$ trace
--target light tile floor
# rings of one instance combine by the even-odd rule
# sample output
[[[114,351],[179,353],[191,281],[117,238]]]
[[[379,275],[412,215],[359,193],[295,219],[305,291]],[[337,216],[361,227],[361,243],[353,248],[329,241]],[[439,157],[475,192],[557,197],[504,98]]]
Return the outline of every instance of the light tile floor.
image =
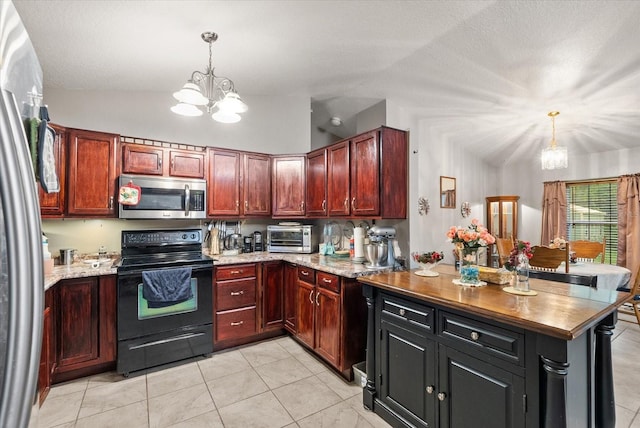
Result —
[[[38,428],[105,428],[109,427],[150,428],[170,427],[193,428],[207,427],[246,428],[271,427],[304,428],[319,427],[344,428],[389,427],[381,418],[363,408],[361,387],[347,383],[289,337],[284,337],[218,353],[209,358],[127,379],[111,372],[54,386],[38,415]],[[617,424],[617,428],[640,428],[640,329],[633,318],[621,316],[613,337],[613,355]]]

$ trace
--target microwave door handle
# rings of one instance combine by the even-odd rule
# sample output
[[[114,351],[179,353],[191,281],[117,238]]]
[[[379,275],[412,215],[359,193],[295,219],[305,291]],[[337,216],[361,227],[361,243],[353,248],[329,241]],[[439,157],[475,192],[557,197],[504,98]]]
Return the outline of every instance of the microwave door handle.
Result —
[[[189,185],[187,184],[185,184],[185,216],[189,216],[190,196],[190,192]]]

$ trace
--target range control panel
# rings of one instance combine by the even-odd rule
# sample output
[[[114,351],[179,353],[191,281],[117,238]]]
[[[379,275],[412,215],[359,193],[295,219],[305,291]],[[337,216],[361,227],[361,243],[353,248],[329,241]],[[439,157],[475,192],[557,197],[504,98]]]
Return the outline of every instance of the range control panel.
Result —
[[[122,231],[121,240],[122,248],[155,246],[178,245],[202,244],[202,231],[199,229],[181,229],[179,230],[155,230],[133,231]]]

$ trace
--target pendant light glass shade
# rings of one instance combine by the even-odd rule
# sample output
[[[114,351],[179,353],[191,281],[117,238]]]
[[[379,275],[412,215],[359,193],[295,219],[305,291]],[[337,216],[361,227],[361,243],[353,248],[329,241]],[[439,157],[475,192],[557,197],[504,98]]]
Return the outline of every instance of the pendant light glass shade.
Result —
[[[247,105],[243,102],[237,93],[233,92],[228,92],[222,100],[217,103],[217,107],[221,110],[226,111],[237,113],[245,113],[248,109]]]
[[[202,116],[203,112],[194,105],[187,103],[179,102],[179,103],[171,107],[171,111],[177,114],[184,116],[189,116],[193,117],[198,116]]]
[[[187,82],[180,91],[174,93],[173,95],[175,99],[182,103],[189,103],[189,104],[202,106],[207,104],[209,100],[202,95],[198,86],[192,82]]]
[[[241,120],[241,116],[234,112],[230,112],[222,110],[218,110],[217,112],[213,113],[212,118],[218,122],[223,123],[236,123]]]
[[[552,118],[552,139],[548,147],[542,150],[541,161],[543,171],[544,170],[560,169],[568,167],[568,152],[566,147],[559,146],[556,144],[555,133],[555,117],[560,113],[557,111],[548,112],[548,116]]]

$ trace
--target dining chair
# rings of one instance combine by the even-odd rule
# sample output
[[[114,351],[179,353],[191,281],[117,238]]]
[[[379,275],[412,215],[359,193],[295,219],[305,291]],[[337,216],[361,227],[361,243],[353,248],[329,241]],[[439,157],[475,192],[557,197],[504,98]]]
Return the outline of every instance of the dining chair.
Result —
[[[498,256],[499,267],[501,267],[508,261],[511,252],[514,246],[513,240],[504,238],[496,238],[496,245]]]
[[[533,257],[528,261],[532,270],[537,270],[554,272],[558,269],[562,262],[565,262],[565,273],[569,273],[569,247],[567,246],[563,249],[550,248],[545,246],[532,246]]]
[[[593,288],[597,288],[597,275],[581,275],[565,273],[530,270],[529,274],[530,278],[535,278],[578,285],[588,286]]]
[[[575,252],[576,258],[579,261],[593,262],[600,255],[600,262],[604,263],[605,259],[606,243],[606,238],[603,238],[602,242],[583,240],[569,241],[570,251]]]
[[[635,314],[638,323],[640,326],[640,267],[637,272],[633,286],[631,289],[631,295],[627,303],[631,305]]]

